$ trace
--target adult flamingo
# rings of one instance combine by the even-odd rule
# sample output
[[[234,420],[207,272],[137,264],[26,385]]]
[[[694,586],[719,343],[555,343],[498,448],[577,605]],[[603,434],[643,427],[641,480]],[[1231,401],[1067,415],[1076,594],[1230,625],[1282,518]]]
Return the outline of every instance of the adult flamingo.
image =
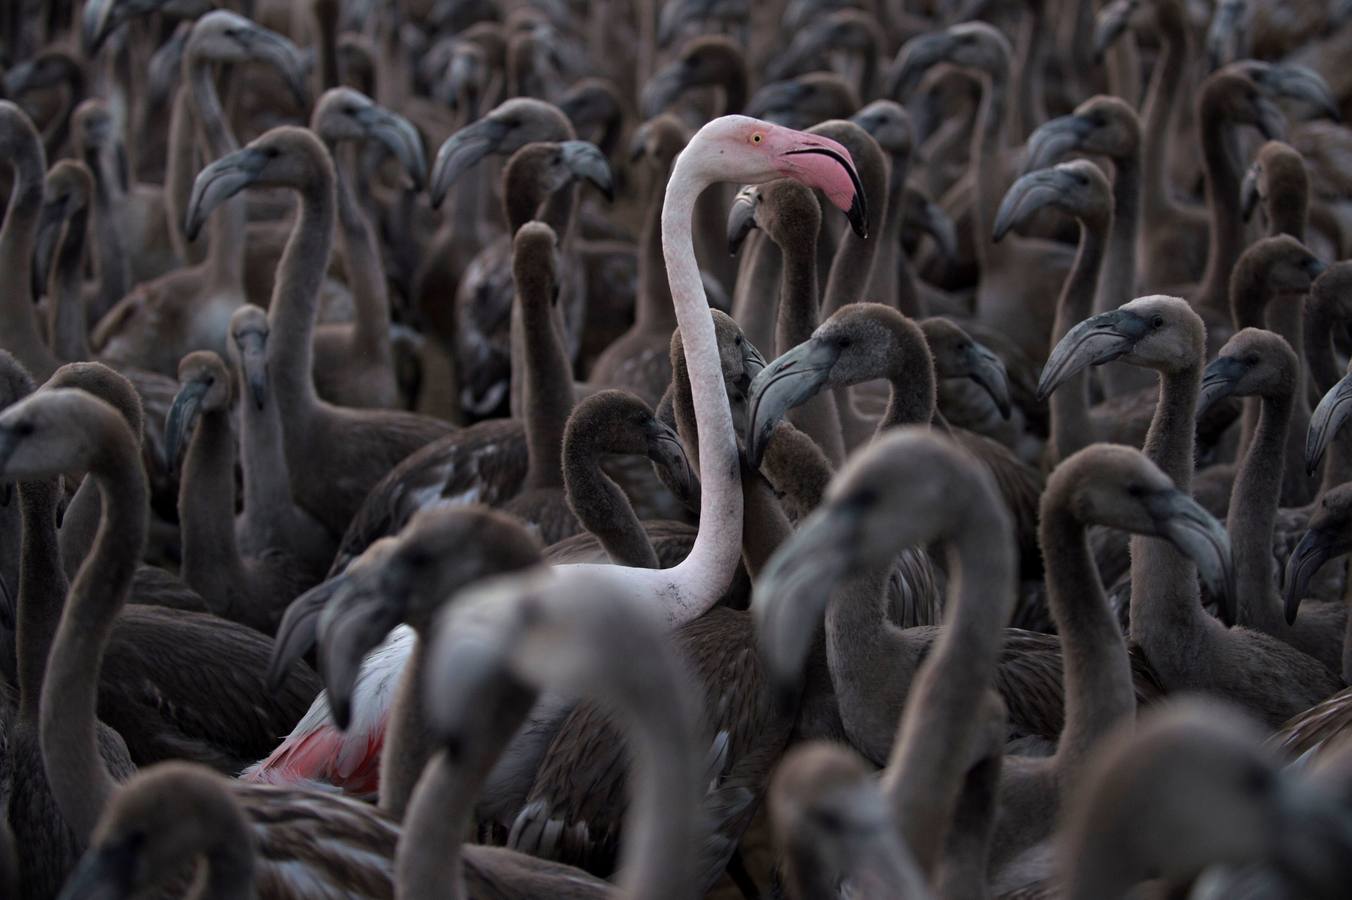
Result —
[[[702,126],[675,161],[667,186],[662,215],[662,247],[691,383],[691,394],[698,426],[698,457],[701,463],[700,529],[687,559],[669,569],[649,569],[590,564],[567,565],[591,568],[637,602],[658,605],[672,628],[694,620],[716,604],[734,578],[740,559],[743,510],[739,449],[728,404],[714,327],[694,250],[692,224],[695,200],[706,187],[721,182],[756,184],[789,177],[821,191],[831,203],[846,212],[853,229],[862,237],[867,233],[868,218],[864,191],[848,150],[833,140],[737,115],[720,117]],[[370,725],[352,729],[340,738],[330,715],[314,707],[302,722],[309,730],[296,729],[269,759],[287,761],[284,773],[264,762],[245,777],[276,782],[280,776],[313,781],[338,771],[360,770],[369,777],[371,766],[332,766],[332,757],[373,759],[381,745],[392,691],[412,642],[383,646],[378,660],[365,662],[352,701],[352,721]],[[379,665],[381,677],[366,677],[373,664]],[[302,759],[287,748],[306,746]]]

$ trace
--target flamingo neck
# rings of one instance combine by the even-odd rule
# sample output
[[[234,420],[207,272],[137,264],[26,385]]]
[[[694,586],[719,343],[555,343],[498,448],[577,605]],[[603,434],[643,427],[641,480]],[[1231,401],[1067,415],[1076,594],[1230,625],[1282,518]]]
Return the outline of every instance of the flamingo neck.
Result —
[[[945,827],[953,817],[974,746],[982,726],[977,712],[993,682],[1003,642],[1004,626],[1013,608],[1016,565],[1009,519],[997,499],[982,489],[972,491],[962,523],[948,548],[948,570],[956,576],[950,579],[944,621],[935,645],[914,677],[884,777],[884,788],[891,801],[900,828],[922,871],[932,876],[941,860]]]
[[[48,280],[48,337],[52,350],[60,360],[89,360],[92,356],[88,344],[88,322],[83,296],[83,279],[81,271],[84,256],[86,227],[88,216],[88,208],[81,208],[72,214],[64,227],[57,256]]]
[[[0,345],[9,350],[38,381],[46,379],[57,366],[56,360],[39,335],[31,288],[31,270],[35,235],[44,199],[45,179],[45,160],[40,143],[34,134],[31,140],[25,139],[7,161],[13,168],[13,186],[0,232],[0,271],[4,271],[4,283],[0,290]]]
[[[1093,312],[1095,290],[1104,253],[1106,221],[1100,218],[1095,221],[1081,220],[1079,248],[1071,271],[1065,283],[1058,303],[1052,338],[1052,347],[1077,323],[1089,317]],[[1089,409],[1089,372],[1085,370],[1070,378],[1051,397],[1053,451],[1057,459],[1064,459],[1093,441]]]
[[[1262,397],[1254,434],[1234,481],[1226,526],[1233,544],[1237,595],[1237,624],[1256,628],[1271,634],[1280,632],[1284,625],[1274,594],[1274,561],[1270,550],[1283,483],[1284,456],[1293,407],[1293,396]]]
[[[67,579],[59,563],[55,523],[56,483],[49,481],[20,482],[18,489],[22,526],[17,625],[15,641],[18,656],[17,670],[21,720],[35,726],[38,722],[43,676],[67,592]]]
[[[234,527],[235,447],[228,410],[205,410],[201,413],[184,462],[179,500],[179,514],[182,525],[182,573],[184,580],[204,597],[217,615],[228,616],[242,612],[234,606],[242,598],[237,591],[244,581],[244,567],[237,547]]]
[[[145,542],[148,505],[146,478],[129,430],[123,429],[121,434],[105,433],[106,446],[88,475],[101,487],[104,513],[92,552],[74,579],[50,654],[40,707],[40,741],[51,789],[61,814],[79,841],[87,844],[117,784],[98,750],[96,717],[99,679],[105,647],[115,621],[126,601]]]
[[[242,295],[247,221],[247,199],[241,194],[223,203],[208,221],[209,239],[206,261],[208,281],[215,287]],[[212,67],[209,61],[194,55],[185,59],[190,100],[196,117],[200,139],[210,160],[219,159],[239,149],[239,143],[231,130],[212,77]]]
[[[662,244],[691,387],[691,396],[698,427],[698,452],[701,476],[700,527],[690,554],[675,570],[685,604],[709,608],[720,597],[732,580],[740,555],[743,509],[739,452],[723,379],[714,326],[694,252],[691,222],[696,198],[709,181],[694,170],[694,157],[689,148],[678,157],[668,182],[662,217]]]
[[[1144,181],[1143,212],[1148,234],[1164,222],[1173,212],[1168,180],[1169,143],[1172,133],[1171,125],[1189,82],[1184,73],[1188,59],[1188,36],[1175,2],[1156,4],[1157,25],[1163,46],[1155,66],[1142,108],[1142,164]]]
[[[336,148],[331,148],[334,153],[338,225],[337,234],[338,248],[343,257],[348,285],[353,298],[354,314],[352,331],[353,349],[359,358],[368,363],[378,361],[385,370],[392,367],[392,354],[389,336],[390,317],[384,268],[368,219],[356,199],[348,178],[341,169]]]

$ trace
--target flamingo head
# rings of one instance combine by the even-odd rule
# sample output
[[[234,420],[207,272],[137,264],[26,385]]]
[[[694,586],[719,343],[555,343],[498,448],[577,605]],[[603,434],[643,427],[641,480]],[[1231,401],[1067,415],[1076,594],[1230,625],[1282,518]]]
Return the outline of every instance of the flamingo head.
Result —
[[[835,206],[846,213],[855,232],[862,237],[868,234],[867,200],[849,150],[832,139],[779,126],[749,117],[732,115],[721,117],[708,123],[696,134],[682,155],[698,162],[702,173],[712,182],[730,181],[745,184],[757,184],[780,178],[791,178],[820,191]]]

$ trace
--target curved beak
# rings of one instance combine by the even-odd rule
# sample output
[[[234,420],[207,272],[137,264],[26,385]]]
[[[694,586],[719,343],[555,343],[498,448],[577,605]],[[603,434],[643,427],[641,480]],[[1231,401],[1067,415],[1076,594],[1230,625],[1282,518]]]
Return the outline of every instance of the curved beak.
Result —
[[[200,404],[208,389],[204,381],[190,380],[181,386],[173,401],[166,419],[165,430],[165,444],[166,462],[173,471],[177,470],[181,453],[186,444],[200,414]]]
[[[1007,370],[1003,360],[987,347],[976,342],[972,342],[969,354],[970,373],[969,377],[987,393],[995,404],[1003,419],[1009,419],[1011,412],[1010,390]]]
[[[135,873],[137,865],[136,852],[130,845],[122,844],[93,847],[86,851],[65,883],[58,900],[126,900],[135,894]]]
[[[1245,25],[1244,18],[1247,11],[1247,0],[1221,0],[1217,4],[1205,37],[1205,46],[1210,69],[1215,70],[1235,57],[1239,50],[1245,43]]]
[[[92,56],[98,51],[109,34],[129,16],[124,3],[117,0],[87,0],[82,13],[81,24],[81,34],[82,46],[87,56]]]
[[[1275,64],[1247,62],[1242,64],[1249,77],[1274,96],[1304,104],[1313,109],[1316,115],[1338,122],[1341,118],[1338,104],[1326,80],[1314,70],[1302,65],[1282,63]]]
[[[921,35],[907,42],[900,50],[887,80],[886,96],[899,101],[914,90],[928,71],[948,57],[954,46],[954,39],[948,31],[941,31]]]
[[[801,104],[805,91],[804,85],[799,81],[791,79],[767,84],[756,91],[745,108],[745,115],[781,124],[787,124],[789,120],[785,114],[796,114]]]
[[[1011,229],[1027,220],[1033,214],[1044,207],[1055,202],[1068,189],[1067,176],[1057,169],[1047,168],[1035,171],[1020,177],[1009,189],[1002,200],[994,221],[992,240],[998,243]]]
[[[777,358],[756,375],[750,386],[748,399],[749,421],[747,432],[747,457],[752,466],[759,466],[766,446],[777,424],[792,409],[804,403],[829,385],[831,372],[841,353],[840,347],[833,342],[811,338]]]
[[[1087,367],[1114,361],[1130,352],[1138,340],[1149,331],[1149,324],[1139,316],[1126,310],[1114,310],[1089,318],[1070,329],[1052,350],[1041,372],[1037,389],[1038,400],[1044,400],[1060,385]]]
[[[751,381],[761,373],[767,366],[767,361],[759,349],[748,339],[744,337],[742,345],[742,352],[743,375],[746,379],[746,383],[737,385],[745,392],[749,390]]]
[[[1261,97],[1256,100],[1256,126],[1266,140],[1284,140],[1286,129],[1286,119],[1276,104],[1266,98]]]
[[[362,664],[369,652],[379,645],[402,620],[407,594],[402,589],[390,590],[391,579],[383,577],[390,569],[384,565],[361,570],[341,583],[328,603],[319,611],[317,625],[320,665],[331,713],[337,726],[345,731],[350,724],[353,692]]]
[[[155,107],[169,104],[176,89],[182,70],[182,60],[191,28],[190,23],[181,23],[168,40],[153,53],[147,65],[146,88],[148,103]]]
[[[920,206],[916,224],[934,240],[937,248],[946,259],[956,259],[958,255],[958,238],[956,226],[952,219],[940,205],[926,198]]]
[[[727,238],[729,254],[733,256],[737,255],[746,238],[757,226],[755,216],[760,197],[759,185],[748,185],[739,190],[735,197],[729,212],[727,227]]]
[[[852,508],[827,504],[815,511],[774,554],[755,585],[751,605],[759,649],[777,696],[787,699],[795,695],[800,687],[807,656],[836,585],[849,575],[862,518]]]
[[[700,484],[691,466],[683,444],[674,429],[654,418],[649,424],[647,438],[647,456],[652,463],[668,472],[671,478],[665,480],[667,484],[677,489],[677,499],[689,507],[698,509]]]
[[[821,190],[833,204],[846,213],[853,231],[860,238],[867,238],[869,223],[866,196],[859,176],[846,151],[833,141],[833,146],[816,145],[802,146],[782,152],[779,157],[785,164],[787,176],[797,178],[809,186]],[[847,192],[840,180],[837,165],[848,177],[851,186]],[[815,140],[824,140],[814,136]]]
[[[1192,561],[1211,595],[1217,599],[1222,621],[1228,626],[1234,625],[1237,600],[1232,552],[1228,534],[1222,524],[1191,497],[1181,491],[1170,489],[1153,495],[1147,500],[1150,513],[1161,536]]]
[[[402,116],[377,105],[373,104],[363,108],[356,117],[366,130],[369,136],[380,142],[400,163],[409,176],[415,190],[421,190],[427,182],[427,161],[421,137],[411,122]]]
[[[659,114],[674,104],[690,85],[691,67],[682,60],[678,60],[671,63],[652,76],[644,86],[641,94],[640,105],[644,117],[649,119]]]
[[[1307,437],[1305,455],[1306,473],[1313,476],[1320,463],[1327,447],[1352,412],[1352,375],[1346,375],[1322,397],[1311,416]]]
[[[1126,30],[1131,16],[1136,7],[1138,0],[1114,0],[1102,8],[1098,13],[1093,41],[1093,53],[1095,61],[1100,61],[1106,52]]]
[[[246,39],[251,53],[256,59],[269,63],[283,76],[296,103],[303,108],[308,106],[307,66],[304,58],[298,49],[290,40],[268,29],[259,26],[249,30]]]
[[[1219,356],[1205,368],[1195,414],[1199,418],[1216,403],[1232,395],[1239,381],[1248,370],[1241,360],[1228,356]]]
[[[1240,190],[1241,210],[1242,219],[1246,222],[1250,222],[1260,199],[1259,185],[1260,169],[1256,164],[1247,170],[1243,179]]]
[[[256,181],[267,162],[267,157],[262,151],[249,147],[244,147],[212,163],[201,170],[194,182],[184,223],[184,234],[190,241],[195,240],[210,213],[226,201]]]
[[[280,688],[291,665],[305,655],[315,646],[320,613],[338,590],[351,576],[346,571],[326,580],[308,590],[291,602],[283,615],[274,638],[273,650],[266,675],[269,689],[275,691]]]
[[[236,335],[235,339],[246,384],[257,409],[264,410],[266,403],[268,380],[266,345],[266,338],[261,332],[249,331]]]
[[[19,97],[28,92],[31,88],[33,80],[37,73],[37,66],[33,60],[28,60],[15,65],[4,73],[2,84],[5,96],[12,98]]]
[[[1305,533],[1287,560],[1284,583],[1284,611],[1287,625],[1294,624],[1302,599],[1306,596],[1309,584],[1325,563],[1331,559],[1352,550],[1352,541],[1342,538],[1333,530],[1315,527],[1311,527]]]
[[[468,125],[451,135],[439,148],[433,164],[429,185],[429,193],[433,208],[439,208],[451,186],[459,176],[485,157],[497,150],[508,132],[507,125],[489,117]]]
[[[1093,131],[1094,125],[1087,118],[1071,114],[1052,119],[1036,129],[1028,138],[1023,172],[1027,174],[1056,164],[1069,154],[1079,149],[1085,137]]]
[[[597,146],[587,141],[572,140],[561,142],[560,147],[564,161],[570,171],[576,176],[587,180],[601,192],[608,202],[614,202],[614,187],[613,176],[607,159]]]

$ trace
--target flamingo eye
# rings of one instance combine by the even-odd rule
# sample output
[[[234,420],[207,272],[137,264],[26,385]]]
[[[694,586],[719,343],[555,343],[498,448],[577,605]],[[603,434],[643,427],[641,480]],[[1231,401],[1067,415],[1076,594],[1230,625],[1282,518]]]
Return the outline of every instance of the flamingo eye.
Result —
[[[763,139],[763,135],[759,132],[754,132],[751,137],[751,142],[754,144],[758,144],[762,143]]]

